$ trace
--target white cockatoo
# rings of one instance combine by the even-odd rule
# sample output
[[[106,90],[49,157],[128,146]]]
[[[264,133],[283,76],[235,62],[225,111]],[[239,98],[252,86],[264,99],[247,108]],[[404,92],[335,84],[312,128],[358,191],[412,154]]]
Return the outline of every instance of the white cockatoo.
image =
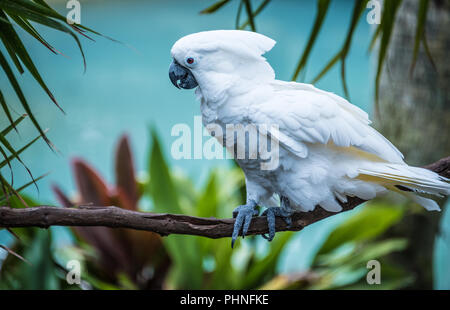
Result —
[[[277,167],[263,170],[263,158],[236,158],[237,162],[245,174],[247,197],[246,204],[235,209],[232,215],[236,218],[232,240],[232,245],[241,231],[245,236],[253,215],[257,215],[256,205],[267,207],[263,214],[267,216],[269,227],[269,241],[275,236],[275,216],[280,216],[289,224],[292,213],[296,211],[307,212],[319,206],[328,211],[339,212],[349,196],[369,200],[386,191],[396,191],[408,197],[428,210],[441,210],[436,202],[422,196],[426,194],[445,195],[450,194],[450,181],[431,171],[421,168],[408,166],[404,161],[401,152],[383,136],[373,128],[367,114],[341,97],[308,84],[276,80],[274,71],[262,55],[273,48],[276,42],[268,37],[254,32],[233,30],[218,30],[190,34],[178,40],[171,49],[172,63],[169,70],[169,77],[177,88],[191,89],[196,87],[196,96],[200,100],[203,124],[209,128],[212,123],[224,128],[230,124],[250,125],[257,130],[259,136],[268,136],[277,150]],[[215,132],[214,136],[224,145],[224,135]],[[226,145],[232,153],[236,146]],[[251,148],[247,137],[244,145]],[[234,142],[238,147],[239,143],[237,138]]]

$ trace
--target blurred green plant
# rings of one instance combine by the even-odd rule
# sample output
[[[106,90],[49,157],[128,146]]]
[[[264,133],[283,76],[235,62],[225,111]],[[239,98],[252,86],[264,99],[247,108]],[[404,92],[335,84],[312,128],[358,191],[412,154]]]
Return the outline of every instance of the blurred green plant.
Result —
[[[277,235],[274,241],[268,244],[267,254],[262,256],[256,253],[256,239],[246,240],[238,243],[233,251],[230,246],[230,242],[228,238],[214,240],[203,237],[178,235],[171,235],[164,238],[164,243],[173,261],[173,266],[168,281],[168,287],[172,288],[197,289],[245,289],[256,288],[275,275],[276,265],[281,252],[285,244],[290,240],[292,232],[285,232]],[[243,192],[244,180],[242,171],[236,167],[224,170],[217,169],[212,171],[202,190],[196,191],[190,179],[170,172],[161,150],[156,134],[152,131],[153,141],[149,165],[149,178],[145,193],[148,197],[152,199],[155,212],[182,214],[204,217],[229,217],[233,209],[244,202]]]
[[[40,176],[34,179],[31,173],[20,158],[20,154],[27,149],[43,136],[39,135],[17,150],[12,147],[6,139],[6,136],[24,120],[28,116],[24,114],[12,122],[11,124],[0,131],[0,141],[2,141],[5,148],[4,150],[0,144],[0,152],[2,156],[3,160],[0,161],[0,205],[4,205],[9,199],[13,195],[17,195],[19,199],[21,199],[18,193],[29,186],[45,176],[45,175]],[[27,170],[31,177],[32,181],[28,183],[23,185],[16,189],[13,188],[14,182],[14,177],[11,164],[13,160],[18,160]],[[4,176],[6,172],[1,172],[8,168],[10,176],[10,182]],[[7,154],[7,150],[11,154],[9,155]],[[25,201],[22,201],[25,205]]]
[[[402,3],[402,0],[397,0],[393,1],[383,1],[380,24],[376,25],[369,48],[371,52],[377,41],[379,41],[377,60],[377,68],[375,82],[375,106],[378,107],[379,83],[391,36],[394,30],[396,14]],[[346,81],[346,72],[345,67],[347,58],[356,27],[366,9],[372,9],[374,5],[368,0],[355,0],[352,14],[349,20],[349,27],[343,45],[311,82],[316,83],[340,61],[340,70],[343,89],[346,96],[349,97],[349,93]],[[307,42],[293,73],[292,80],[297,80],[301,73],[305,70],[307,63],[320,32],[323,28],[323,24],[330,7],[331,0],[317,0],[317,10],[313,26],[308,38]],[[414,69],[417,59],[420,46],[422,45],[432,65],[436,68],[429,50],[426,37],[425,26],[428,10],[430,4],[430,0],[419,0],[420,2],[416,19],[417,20],[414,44],[414,54],[411,64],[411,74]],[[271,0],[263,0],[259,1],[259,5],[254,11],[252,8],[251,0],[239,0],[239,5],[236,20],[236,29],[246,29],[248,26],[252,31],[256,31],[256,26],[255,19],[267,6]],[[220,0],[199,13],[204,14],[210,14],[215,13],[232,0]],[[241,11],[245,8],[247,20],[241,24]]]
[[[69,289],[73,288],[65,282],[66,271],[57,261],[52,243],[52,230],[43,230],[39,228],[17,228],[8,231],[13,235],[14,243],[11,247],[11,249],[4,247],[8,254],[4,259],[0,259],[0,289],[22,289],[31,290],[54,289]],[[34,205],[37,203],[25,195],[10,197],[10,206],[14,208],[22,208],[28,205]]]
[[[171,262],[164,249],[159,235],[151,232],[126,229],[113,229],[105,227],[73,227],[72,229],[86,249],[85,253],[92,253],[91,247],[94,251],[93,255],[87,255],[86,260],[89,277],[96,282],[101,283],[105,282],[125,288],[156,289],[160,288]],[[78,194],[74,202],[69,199],[58,186],[54,185],[53,189],[60,203],[67,208],[77,205],[90,204],[97,206],[115,206],[134,211],[138,211],[138,202],[141,195],[135,175],[133,160],[128,138],[124,134],[119,141],[115,158],[115,165],[116,183],[114,187],[110,187],[90,165],[81,159],[74,159],[72,163]]]
[[[12,161],[17,160],[25,166],[19,156],[23,152],[27,149],[43,136],[39,135],[27,143],[18,150],[14,150],[10,144],[7,141],[5,137],[25,119],[28,115],[22,115],[11,123],[0,131],[0,139],[6,147],[6,150],[10,152],[10,156],[0,145],[0,152],[3,158],[0,162],[0,206],[10,202],[11,206],[20,207],[28,206],[26,200],[19,195],[21,191],[38,181],[46,175],[42,175],[37,178],[33,178],[30,171],[27,168],[27,170],[31,177],[31,181],[16,188],[14,188],[14,178],[12,168]],[[8,248],[3,244],[0,243],[0,248],[4,249],[12,254],[18,256],[15,252]],[[9,172],[4,172],[9,170],[10,181],[3,176]],[[4,230],[0,227],[0,231]]]
[[[261,288],[268,289],[395,289],[405,287],[415,279],[390,260],[389,254],[398,251],[404,250],[407,246],[407,240],[399,238],[383,239],[382,234],[400,220],[403,215],[403,207],[385,204],[381,202],[370,202],[362,209],[337,227],[328,237],[316,253],[309,271],[287,275],[279,275]],[[366,264],[372,260],[380,261],[381,271],[381,283],[376,285],[369,285],[365,277],[369,271]]]
[[[335,229],[320,247],[314,258],[309,271],[302,273],[278,274],[277,269],[281,255],[294,232],[280,232],[270,244],[258,237],[249,237],[244,240],[240,239],[232,251],[228,238],[212,239],[197,236],[171,235],[162,238],[150,232],[100,227],[73,227],[76,237],[75,247],[66,247],[65,251],[48,250],[48,233],[43,233],[36,229],[13,229],[21,240],[12,249],[32,264],[41,264],[47,275],[34,274],[27,263],[11,255],[4,261],[0,274],[0,283],[9,288],[39,287],[44,288],[66,287],[64,266],[67,261],[76,258],[83,262],[82,280],[86,288],[109,289],[140,289],[144,288],[185,289],[272,289],[395,288],[403,287],[413,279],[389,260],[388,254],[403,250],[407,245],[405,240],[396,238],[381,240],[380,236],[402,217],[404,208],[372,201]],[[147,176],[137,179],[128,138],[124,135],[119,141],[115,158],[116,183],[110,187],[84,160],[76,159],[72,161],[78,192],[73,202],[55,185],[54,190],[61,203],[66,207],[85,204],[104,206],[114,205],[133,210],[192,215],[203,217],[229,217],[233,209],[245,201],[244,178],[241,170],[235,166],[212,170],[203,186],[197,189],[189,178],[170,169],[165,159],[156,133],[152,131],[152,146],[149,153]],[[382,286],[370,286],[364,281],[367,273],[366,262],[376,258],[382,265]],[[27,280],[23,275],[30,271],[30,277],[45,277],[46,281]],[[30,254],[38,245],[41,252],[35,256]],[[14,206],[19,207],[21,201],[13,196]]]

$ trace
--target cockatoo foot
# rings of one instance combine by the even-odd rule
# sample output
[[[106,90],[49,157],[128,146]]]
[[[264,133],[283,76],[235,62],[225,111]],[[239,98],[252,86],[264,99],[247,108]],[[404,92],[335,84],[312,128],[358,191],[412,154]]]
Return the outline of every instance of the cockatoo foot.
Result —
[[[261,215],[263,216],[267,216],[268,225],[269,231],[269,235],[267,236],[263,234],[262,237],[269,241],[272,241],[275,235],[275,227],[276,229],[275,220],[276,216],[283,218],[287,225],[289,229],[292,223],[291,217],[294,212],[290,209],[289,204],[289,200],[285,197],[281,197],[281,207],[271,207],[266,209]]]
[[[233,218],[236,218],[232,235],[232,241],[231,246],[232,249],[242,227],[242,237],[244,238],[247,232],[251,222],[253,216],[258,216],[258,211],[256,208],[256,204],[253,200],[244,205],[239,206],[233,210]]]

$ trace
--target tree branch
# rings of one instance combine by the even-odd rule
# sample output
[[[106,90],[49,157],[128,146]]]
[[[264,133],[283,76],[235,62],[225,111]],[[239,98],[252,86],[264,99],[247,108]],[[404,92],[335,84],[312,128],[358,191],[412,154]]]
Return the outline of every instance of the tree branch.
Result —
[[[112,206],[82,206],[70,208],[63,208],[51,206],[42,206],[18,209],[4,206],[0,208],[0,227],[10,228],[19,227],[36,227],[47,228],[51,226],[104,226],[114,228],[126,228],[150,231],[166,236],[170,234],[182,234],[202,236],[212,238],[231,237],[235,219],[202,218],[193,216],[130,211]],[[333,215],[337,213],[327,212],[318,206],[314,211],[294,214],[291,227],[287,229],[285,221],[276,218],[276,231],[298,231],[313,223]],[[447,157],[425,167],[445,177],[450,177],[450,157]],[[257,216],[253,219],[248,231],[249,235],[268,233],[266,217]],[[344,211],[350,210],[366,201],[354,197],[349,197],[348,202],[342,205]]]

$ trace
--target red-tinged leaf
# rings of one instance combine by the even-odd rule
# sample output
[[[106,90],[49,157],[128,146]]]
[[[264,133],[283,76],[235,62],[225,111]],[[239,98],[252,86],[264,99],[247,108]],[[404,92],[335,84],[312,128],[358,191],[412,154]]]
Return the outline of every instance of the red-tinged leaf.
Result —
[[[115,161],[116,185],[118,189],[118,194],[127,196],[125,198],[128,203],[125,207],[128,209],[130,206],[132,210],[136,210],[139,198],[138,194],[138,190],[134,168],[134,164],[132,156],[132,153],[127,135],[123,135],[120,139],[117,147]]]
[[[54,184],[51,186],[52,190],[56,196],[57,199],[62,206],[66,208],[69,208],[75,205],[70,201],[70,200],[62,191],[57,185]]]
[[[91,203],[95,205],[104,206],[111,205],[111,201],[109,197],[109,192],[106,184],[99,175],[89,164],[84,161],[80,159],[72,159],[72,166],[74,171],[76,184],[80,195],[80,199],[79,203]]]
[[[130,258],[133,254],[130,249],[129,244],[128,246],[119,238],[117,238],[117,230],[105,227],[72,227],[78,237],[82,239],[94,248],[98,254],[98,267],[113,280],[117,275],[119,273],[125,271],[127,272],[134,267],[130,265]]]
[[[117,188],[113,189],[113,192],[110,197],[112,204],[112,205],[125,209],[133,211],[137,211],[137,207],[136,203],[131,201],[122,188]]]
[[[127,235],[128,243],[130,244],[133,254],[133,258],[135,265],[141,269],[144,266],[153,263],[155,263],[156,259],[161,259],[161,255],[156,255],[163,251],[165,252],[162,253],[165,260],[169,260],[168,256],[163,247],[162,240],[158,234],[146,231],[130,230],[130,229],[125,231]]]
[[[76,234],[76,235],[95,248],[95,249],[99,255],[99,267],[113,280],[118,272],[124,271],[125,266],[130,263],[130,246],[125,242],[126,237],[123,229],[113,229],[105,227],[72,227]],[[65,207],[72,207],[74,205],[58,186],[54,185],[53,184],[52,189],[56,196],[58,201]]]

